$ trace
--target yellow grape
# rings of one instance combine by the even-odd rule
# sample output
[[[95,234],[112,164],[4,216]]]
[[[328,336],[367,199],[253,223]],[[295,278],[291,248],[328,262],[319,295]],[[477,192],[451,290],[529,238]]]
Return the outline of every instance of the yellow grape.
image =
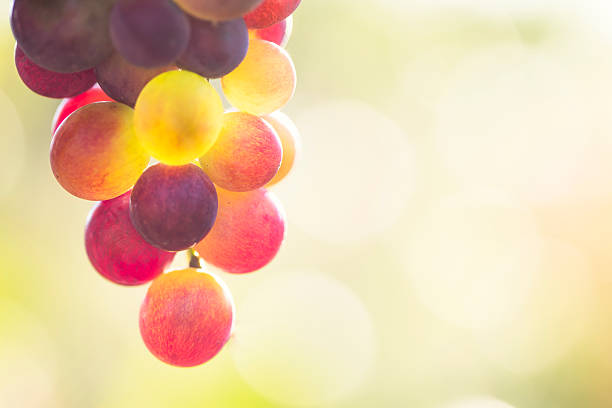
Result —
[[[136,103],[134,119],[136,133],[144,148],[155,158],[161,162],[171,165],[182,165],[187,164],[206,153],[215,142],[222,125],[223,107],[220,97],[211,85],[202,77],[189,71],[171,71],[160,74],[148,83],[142,91]]]
[[[296,85],[296,72],[290,56],[284,49],[274,43],[257,39],[253,39],[249,46],[247,54],[244,60],[234,71],[222,78],[222,85],[225,95],[231,104],[239,110],[260,116],[271,113],[283,107],[293,96]]]

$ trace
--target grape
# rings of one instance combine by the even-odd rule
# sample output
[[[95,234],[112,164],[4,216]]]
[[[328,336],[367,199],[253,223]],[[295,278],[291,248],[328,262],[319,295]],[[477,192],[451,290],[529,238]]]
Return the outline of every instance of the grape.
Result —
[[[215,22],[231,20],[242,17],[247,13],[252,10],[260,4],[262,0],[174,0],[182,9],[193,16],[198,18]]]
[[[296,155],[299,151],[300,147],[300,137],[298,129],[288,116],[281,112],[275,112],[263,118],[276,130],[282,144],[283,154],[282,160],[280,168],[272,180],[266,185],[269,186],[276,184],[286,177],[294,165]]]
[[[188,47],[178,60],[177,65],[182,68],[195,72],[207,78],[219,78],[234,70],[243,60],[247,52],[249,40],[248,31],[243,19],[215,23],[194,18],[190,18],[191,26],[191,35]]]
[[[296,72],[289,54],[282,48],[270,42],[256,39],[251,42],[245,59],[234,71],[222,78],[222,86],[226,97],[234,106],[240,110],[260,116],[270,113],[281,108],[292,98],[296,85]]]
[[[276,255],[284,239],[285,227],[285,219],[282,207],[274,195],[263,188],[245,193],[231,192],[218,188],[219,204],[219,209],[216,222],[212,230],[195,248],[201,257],[207,262],[230,273],[241,274],[255,271],[267,265]]]
[[[57,72],[68,73],[82,71],[93,68],[106,58],[112,51],[112,46],[108,30],[109,16],[111,5],[110,1],[90,0],[14,0],[12,9],[11,24],[15,39],[24,52],[33,62],[42,67]]]
[[[167,166],[160,163],[151,167],[144,172],[136,184],[131,195],[130,208],[131,219],[135,227],[143,237],[151,244],[161,249],[169,251],[180,251],[190,248],[206,236],[214,224],[218,207],[217,194],[214,186],[208,177],[198,166],[191,164],[180,166]]]
[[[183,270],[173,271],[156,278],[148,290],[140,311],[139,325],[142,338],[149,351],[160,360],[168,364],[181,367],[191,367],[205,363],[219,353],[231,336],[234,318],[234,305],[232,297],[224,283],[211,274],[190,268]]]
[[[15,64],[19,75],[25,85],[34,92],[40,95],[53,98],[61,98],[75,96],[85,91],[93,86],[96,81],[95,76],[92,70],[73,73],[59,73],[50,71],[35,64],[28,58],[18,46],[15,47]]]
[[[115,283],[129,286],[143,284],[153,279],[163,272],[173,260],[175,253],[160,250],[148,244],[134,228],[130,219],[129,211],[130,191],[114,199],[98,203],[91,212],[87,223],[85,235],[85,243],[88,256],[93,266],[102,276]]]
[[[88,200],[99,201],[111,199],[123,194],[132,187],[149,162],[149,157],[140,145],[133,131],[133,109],[115,102],[100,102],[85,106],[70,115],[58,128],[52,140],[50,156],[52,170],[59,183],[72,195]]]
[[[289,17],[297,8],[302,0],[264,0],[258,7],[246,15],[244,17],[248,27],[251,28],[265,28],[273,25]]]
[[[269,27],[258,29],[253,29],[249,30],[250,34],[256,38],[272,42],[282,47],[286,46],[290,38],[293,28],[293,16],[289,16],[289,17]]]
[[[118,53],[113,53],[110,57],[97,66],[95,70],[97,80],[103,90],[116,101],[121,102],[131,107],[134,107],[137,99],[142,90],[148,82],[161,73],[177,69],[171,65],[162,67],[152,68],[144,68],[135,66],[127,61]]]
[[[72,113],[78,109],[86,105],[97,102],[110,101],[114,101],[105,94],[100,87],[96,85],[92,88],[78,95],[68,99],[64,99],[57,108],[53,121],[52,128],[53,132],[55,132],[62,122]]]
[[[110,33],[114,46],[124,58],[134,65],[150,68],[170,65],[179,57],[188,44],[190,30],[188,18],[171,0],[118,0],[111,13],[110,26]]]
[[[280,140],[273,128],[261,118],[247,113],[239,112],[231,112],[224,114],[223,127],[215,144],[200,160],[203,169],[217,186],[230,191],[249,191],[262,187],[274,177],[280,166],[283,153]]]
[[[203,77],[188,71],[171,71],[159,75],[147,84],[138,98],[135,109],[135,130],[142,144],[151,155],[161,162],[172,165],[181,165],[189,163],[201,156],[214,144],[222,125],[223,107],[220,97],[211,85]]]

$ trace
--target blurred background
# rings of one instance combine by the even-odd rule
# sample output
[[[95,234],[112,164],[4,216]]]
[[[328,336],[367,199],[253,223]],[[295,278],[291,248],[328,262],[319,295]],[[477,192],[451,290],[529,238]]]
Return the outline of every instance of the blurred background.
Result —
[[[232,290],[238,308],[235,336],[216,359],[199,368],[181,369],[164,365],[148,353],[140,338],[136,317],[147,287],[122,288],[105,281],[89,265],[83,245],[83,229],[92,204],[69,197],[54,180],[48,164],[51,119],[58,102],[31,94],[18,79],[12,62],[14,45],[7,18],[1,20],[0,124],[0,408],[275,407],[563,408],[612,406],[612,58],[612,6],[609,1],[497,0],[302,0],[288,48],[298,69],[299,85],[294,101],[285,109],[301,130],[304,148],[292,175],[276,188],[290,220],[287,239],[277,259],[265,269],[248,276],[232,276],[218,272]]]

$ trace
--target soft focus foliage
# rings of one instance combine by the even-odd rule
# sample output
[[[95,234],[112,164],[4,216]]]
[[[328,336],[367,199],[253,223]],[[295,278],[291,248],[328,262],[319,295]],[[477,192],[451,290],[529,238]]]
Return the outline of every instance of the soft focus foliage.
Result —
[[[295,98],[285,109],[299,128],[303,146],[292,173],[271,189],[283,202],[287,215],[287,239],[277,258],[261,272],[230,276],[214,268],[231,290],[237,306],[234,334],[220,355],[200,368],[176,369],[160,362],[145,349],[138,330],[138,312],[147,288],[119,288],[99,276],[89,264],[83,246],[83,227],[92,203],[70,199],[54,179],[48,164],[51,121],[58,102],[38,97],[22,85],[12,64],[14,45],[6,19],[1,22],[0,107],[0,221],[0,406],[29,408],[310,407],[340,408],[403,407],[430,408],[612,407],[612,121],[612,8],[608,1],[490,0],[304,0],[295,16],[295,29],[287,48],[300,75]],[[185,267],[186,259],[177,255],[176,267]]]

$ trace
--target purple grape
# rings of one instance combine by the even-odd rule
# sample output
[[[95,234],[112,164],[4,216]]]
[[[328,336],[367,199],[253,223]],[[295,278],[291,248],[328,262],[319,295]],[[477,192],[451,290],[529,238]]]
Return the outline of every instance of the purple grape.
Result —
[[[249,43],[249,36],[247,26],[242,18],[224,22],[215,23],[190,17],[191,29],[191,34],[188,47],[176,62],[179,67],[195,72],[207,78],[219,78],[233,71],[242,61],[246,55]]]
[[[179,251],[187,249],[193,246],[204,238],[212,228],[217,215],[218,201],[216,190],[213,184],[205,173],[198,167],[192,164],[181,166],[170,166],[158,164],[149,168],[143,173],[133,189],[130,201],[130,214],[133,225],[146,241],[158,248],[168,251]]]
[[[172,2],[168,0],[118,0],[111,12],[110,25],[110,32],[113,43],[116,49],[126,60],[135,65],[148,68],[164,66],[171,64],[180,56],[187,46],[190,28],[187,16]]]
[[[55,72],[68,73],[77,72],[91,69],[105,59],[113,50],[108,28],[110,11],[112,4],[109,0],[14,0],[12,9],[11,22],[13,33],[17,42],[24,52],[33,62],[42,67]]]
[[[95,72],[98,83],[105,93],[114,100],[121,102],[133,108],[137,99],[144,86],[152,79],[161,73],[168,71],[175,70],[176,66],[167,66],[155,68],[142,68],[129,63],[119,53],[115,52],[106,60],[96,67]]]
[[[40,95],[52,98],[64,98],[76,96],[90,89],[96,82],[95,74],[91,69],[86,71],[73,73],[59,73],[50,71],[35,64],[28,58],[18,46],[15,47],[15,63],[19,76],[27,87],[34,92]]]

